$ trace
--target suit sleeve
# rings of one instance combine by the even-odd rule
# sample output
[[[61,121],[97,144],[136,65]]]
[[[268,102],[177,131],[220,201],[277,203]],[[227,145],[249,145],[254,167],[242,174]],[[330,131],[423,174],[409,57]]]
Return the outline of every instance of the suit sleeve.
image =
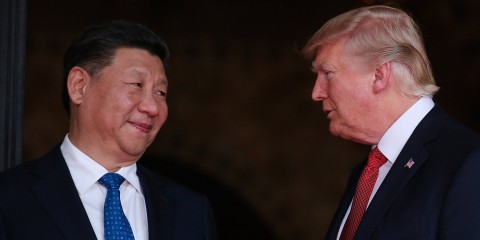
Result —
[[[205,240],[217,240],[218,238],[217,233],[216,226],[212,210],[208,200],[206,197],[203,197],[204,214],[205,232]]]
[[[3,214],[0,213],[0,240],[4,240],[6,239],[5,234],[4,222],[3,218]]]
[[[441,226],[440,225],[439,239],[449,240],[464,239],[480,239],[480,147],[477,147],[475,151],[472,152],[459,169],[449,191],[444,205],[443,212],[440,222]]]

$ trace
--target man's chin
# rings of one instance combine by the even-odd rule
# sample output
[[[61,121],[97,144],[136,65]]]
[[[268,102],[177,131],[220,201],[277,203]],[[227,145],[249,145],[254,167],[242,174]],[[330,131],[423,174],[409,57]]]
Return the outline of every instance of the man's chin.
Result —
[[[334,136],[338,137],[340,136],[340,132],[338,128],[334,125],[331,123],[330,122],[329,129],[330,133]]]
[[[124,148],[123,149],[124,153],[126,153],[132,157],[139,158],[145,153],[147,146],[143,144],[138,144],[140,145],[132,146],[128,146]]]
[[[336,127],[332,125],[331,124],[329,129],[331,134],[336,137],[339,137],[345,140],[352,140],[352,137],[344,132],[343,130],[342,132],[342,128]]]

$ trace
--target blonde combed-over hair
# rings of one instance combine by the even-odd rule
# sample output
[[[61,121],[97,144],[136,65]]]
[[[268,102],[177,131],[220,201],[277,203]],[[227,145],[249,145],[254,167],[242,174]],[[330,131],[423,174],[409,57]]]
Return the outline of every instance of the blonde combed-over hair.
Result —
[[[390,62],[393,74],[401,91],[405,94],[413,96],[427,96],[431,97],[438,91],[439,87],[435,83],[429,60],[426,53],[419,28],[412,18],[402,10],[393,7],[377,5],[355,9],[342,14],[330,20],[323,25],[306,44],[303,50],[303,55],[312,60],[322,45],[334,42],[344,37],[346,38],[344,49],[354,57],[368,64],[373,64],[373,67],[378,67],[385,63]]]

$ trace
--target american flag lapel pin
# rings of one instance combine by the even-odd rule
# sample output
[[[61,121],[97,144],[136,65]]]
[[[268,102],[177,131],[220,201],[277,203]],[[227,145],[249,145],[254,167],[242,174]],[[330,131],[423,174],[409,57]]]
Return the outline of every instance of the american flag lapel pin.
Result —
[[[412,158],[405,164],[404,168],[405,167],[410,169],[414,164],[415,163]]]

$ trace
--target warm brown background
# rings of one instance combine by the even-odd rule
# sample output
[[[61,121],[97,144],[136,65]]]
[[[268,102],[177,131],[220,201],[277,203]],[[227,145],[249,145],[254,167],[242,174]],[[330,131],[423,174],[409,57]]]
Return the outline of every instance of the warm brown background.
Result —
[[[224,187],[253,210],[278,239],[322,239],[333,214],[351,168],[366,156],[367,147],[329,136],[326,118],[321,111],[321,104],[315,104],[309,99],[315,76],[310,71],[310,64],[297,53],[312,34],[328,19],[351,8],[385,1],[365,0],[331,0],[239,0],[235,1],[215,0],[85,0],[81,1],[63,0],[28,1],[28,29],[25,95],[25,119],[24,156],[28,159],[36,158],[61,141],[67,132],[68,120],[60,104],[61,57],[71,39],[89,25],[100,20],[123,19],[140,22],[153,29],[167,41],[172,53],[168,75],[170,83],[169,96],[170,116],[148,154],[154,158],[168,160],[200,175],[196,180],[210,179],[198,190],[208,194],[218,188],[212,181]],[[437,81],[442,88],[435,98],[451,115],[476,130],[480,130],[479,99],[476,93],[480,84],[478,74],[480,67],[480,0],[402,0],[395,3],[412,14],[422,28]],[[222,226],[241,218],[232,210],[237,206],[227,201],[217,214],[228,216],[218,226]],[[262,235],[251,232],[245,239],[261,239]]]

